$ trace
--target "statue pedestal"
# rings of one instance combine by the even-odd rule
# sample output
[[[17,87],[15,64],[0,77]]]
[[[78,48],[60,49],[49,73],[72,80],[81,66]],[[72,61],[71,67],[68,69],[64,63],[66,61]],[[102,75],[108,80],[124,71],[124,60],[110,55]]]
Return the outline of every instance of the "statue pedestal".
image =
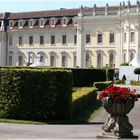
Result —
[[[102,135],[98,135],[97,138],[111,138],[118,139],[122,138],[124,139],[133,138],[138,139],[138,136],[134,136],[132,130],[133,130],[133,126],[132,125],[129,121],[129,119],[127,115],[134,106],[134,98],[128,98],[125,103],[121,102],[122,103],[116,102],[110,102],[111,99],[107,97],[102,101],[102,104],[105,109],[110,115],[108,116],[107,120],[104,124],[102,128],[103,131]]]

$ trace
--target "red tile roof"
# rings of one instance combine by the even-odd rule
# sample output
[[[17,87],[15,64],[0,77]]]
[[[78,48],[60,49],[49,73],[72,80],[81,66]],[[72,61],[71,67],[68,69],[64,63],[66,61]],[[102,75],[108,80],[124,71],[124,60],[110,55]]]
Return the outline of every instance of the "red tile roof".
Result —
[[[70,16],[76,16],[77,14],[80,10],[78,9],[63,9],[61,10],[57,10],[43,11],[30,12],[16,13],[11,13],[9,17],[9,19],[26,19],[33,18],[48,17],[55,17]]]
[[[64,9],[56,10],[40,11],[29,12],[15,13],[11,13],[9,17],[9,19],[25,19],[34,18],[49,17],[56,17],[71,16],[78,16],[76,15],[80,12],[80,8],[76,9]],[[93,12],[93,8],[85,7],[84,10],[84,12]],[[118,10],[119,8],[119,6],[113,6],[108,8],[110,10]],[[96,11],[104,11],[105,9],[105,7],[97,7]]]

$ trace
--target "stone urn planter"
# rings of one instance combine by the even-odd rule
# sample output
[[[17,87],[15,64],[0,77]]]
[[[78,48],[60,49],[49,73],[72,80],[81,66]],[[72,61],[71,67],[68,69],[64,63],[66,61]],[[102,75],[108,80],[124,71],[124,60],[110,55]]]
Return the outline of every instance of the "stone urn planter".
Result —
[[[129,121],[129,119],[127,115],[131,110],[134,106],[136,98],[135,94],[133,97],[133,92],[129,90],[128,89],[128,94],[127,92],[125,93],[124,91],[124,94],[118,91],[117,90],[117,94],[113,92],[115,91],[109,89],[110,92],[104,91],[100,97],[98,98],[102,98],[102,105],[104,108],[109,114],[109,115],[106,122],[104,124],[102,128],[104,132],[103,132],[101,137],[109,137],[114,138],[112,137],[119,138],[137,138],[137,136],[134,136],[132,130],[133,130],[133,126],[132,125]],[[120,91],[123,91],[121,88]],[[129,96],[129,92],[131,93]]]

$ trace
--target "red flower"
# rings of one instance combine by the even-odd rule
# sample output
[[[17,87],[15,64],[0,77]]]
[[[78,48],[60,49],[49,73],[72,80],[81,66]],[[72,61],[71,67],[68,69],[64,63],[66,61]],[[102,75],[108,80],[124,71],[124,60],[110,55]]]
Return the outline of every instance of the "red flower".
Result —
[[[104,91],[99,94],[99,100],[103,100],[105,97],[109,97],[116,102],[120,101],[124,103],[125,101],[126,103],[127,98],[131,98],[130,97],[135,99],[136,102],[138,100],[136,92],[136,90],[131,90],[130,88],[126,88],[114,86],[113,86],[109,88],[105,88]]]

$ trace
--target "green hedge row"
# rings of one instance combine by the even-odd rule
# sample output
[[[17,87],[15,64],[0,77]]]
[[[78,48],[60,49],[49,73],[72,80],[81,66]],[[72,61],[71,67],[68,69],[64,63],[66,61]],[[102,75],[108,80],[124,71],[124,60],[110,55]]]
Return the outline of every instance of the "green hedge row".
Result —
[[[37,119],[64,119],[69,117],[71,112],[70,113],[72,98],[72,75],[71,71],[65,70],[49,70],[21,69],[8,68],[4,69],[0,69],[0,118],[24,119],[36,120]]]
[[[95,103],[95,102],[97,98],[97,92],[96,88],[92,87],[82,87],[84,88],[80,88],[80,90],[75,91],[72,95],[73,100],[72,101],[72,105],[71,116],[74,116],[80,113],[84,109],[90,105],[94,103]]]
[[[72,71],[73,81],[73,86],[76,87],[80,87],[93,86],[94,81],[95,82],[102,81],[112,80],[113,82],[114,73],[114,69],[110,69],[106,68],[107,69],[103,68],[105,69],[97,69],[89,68],[91,69],[77,68],[79,69],[75,68],[61,68],[61,70],[70,70]],[[25,69],[36,69],[43,70],[41,69],[46,70],[50,68],[45,67],[16,67],[14,68]],[[52,68],[55,70],[60,70],[60,68]],[[9,69],[12,67],[6,67]]]
[[[74,87],[81,87],[88,86],[92,86],[94,82],[99,81],[105,81],[106,79],[106,70],[104,69],[72,69],[73,77],[73,83]]]
[[[101,91],[109,86],[113,84],[113,81],[106,81],[102,82],[96,82],[92,85],[97,88],[98,91]]]

